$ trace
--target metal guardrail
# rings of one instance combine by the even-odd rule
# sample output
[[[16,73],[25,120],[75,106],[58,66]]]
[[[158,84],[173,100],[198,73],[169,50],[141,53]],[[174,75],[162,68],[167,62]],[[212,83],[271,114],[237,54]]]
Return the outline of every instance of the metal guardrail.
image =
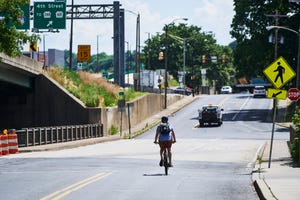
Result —
[[[25,147],[32,146],[49,144],[66,142],[71,141],[86,139],[92,138],[103,137],[103,124],[87,124],[85,125],[75,125],[63,126],[47,127],[43,127],[25,128],[20,130],[16,130],[18,137],[18,147]]]

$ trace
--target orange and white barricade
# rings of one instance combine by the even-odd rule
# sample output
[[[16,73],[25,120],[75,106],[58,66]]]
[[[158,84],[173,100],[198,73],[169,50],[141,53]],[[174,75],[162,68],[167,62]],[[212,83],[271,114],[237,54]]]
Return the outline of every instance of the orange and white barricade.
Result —
[[[14,154],[19,152],[18,149],[18,137],[14,129],[13,129],[9,131],[8,138],[8,142],[9,152],[10,154]]]
[[[3,134],[0,135],[0,140],[2,147],[2,155],[7,155],[9,154],[8,139],[7,130],[5,130],[4,129]]]
[[[0,158],[2,155],[2,146],[1,137],[1,133],[0,135]]]

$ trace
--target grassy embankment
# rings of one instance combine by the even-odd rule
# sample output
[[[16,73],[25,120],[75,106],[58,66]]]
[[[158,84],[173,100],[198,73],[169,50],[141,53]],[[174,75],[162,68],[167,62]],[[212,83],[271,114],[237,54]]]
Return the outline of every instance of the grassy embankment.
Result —
[[[82,101],[86,106],[91,107],[107,107],[116,106],[120,98],[119,93],[120,91],[124,91],[125,100],[129,101],[134,99],[145,94],[146,93],[140,92],[136,92],[132,89],[122,89],[118,86],[109,82],[104,78],[97,76],[97,75],[82,71],[77,72],[62,68],[56,67],[50,68],[47,72],[47,74],[65,88],[76,97]]]

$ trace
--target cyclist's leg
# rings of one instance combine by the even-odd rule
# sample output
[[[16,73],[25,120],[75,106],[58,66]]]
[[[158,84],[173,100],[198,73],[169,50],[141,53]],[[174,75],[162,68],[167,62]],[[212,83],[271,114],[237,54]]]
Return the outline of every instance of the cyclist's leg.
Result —
[[[165,146],[163,142],[159,142],[160,150],[160,161],[159,165],[162,166],[163,157],[163,153],[165,148]]]
[[[172,145],[172,141],[170,141],[172,140],[168,141],[167,146],[168,153],[169,161],[170,166],[173,166],[172,161],[172,153],[171,149]]]

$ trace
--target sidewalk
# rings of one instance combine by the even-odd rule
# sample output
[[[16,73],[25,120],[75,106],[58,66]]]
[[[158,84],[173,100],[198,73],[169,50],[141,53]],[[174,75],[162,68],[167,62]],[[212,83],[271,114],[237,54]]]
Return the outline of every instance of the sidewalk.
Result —
[[[111,141],[118,140],[124,137],[124,135],[129,135],[129,130],[127,130],[122,132],[122,137],[120,134],[96,138],[87,139],[67,142],[62,143],[58,143],[43,145],[24,147],[19,148],[19,153],[30,152],[45,151],[58,150],[70,148],[74,148],[82,146],[94,144],[98,143]],[[146,119],[140,123],[131,128],[131,137],[137,136],[138,135],[142,133],[156,125],[160,122],[162,116],[169,116],[173,114],[185,106],[189,104],[199,98],[199,96],[192,97],[192,95],[188,96],[185,96],[180,100],[170,105],[165,109],[155,115],[152,116]]]
[[[258,194],[261,200],[267,199],[268,200],[296,200],[300,199],[300,192],[299,188],[300,184],[300,167],[296,167],[292,161],[287,141],[273,141],[272,155],[269,169],[269,160],[270,142],[266,142],[262,149],[261,154],[262,161],[261,165],[257,162],[253,172],[252,178]]]

